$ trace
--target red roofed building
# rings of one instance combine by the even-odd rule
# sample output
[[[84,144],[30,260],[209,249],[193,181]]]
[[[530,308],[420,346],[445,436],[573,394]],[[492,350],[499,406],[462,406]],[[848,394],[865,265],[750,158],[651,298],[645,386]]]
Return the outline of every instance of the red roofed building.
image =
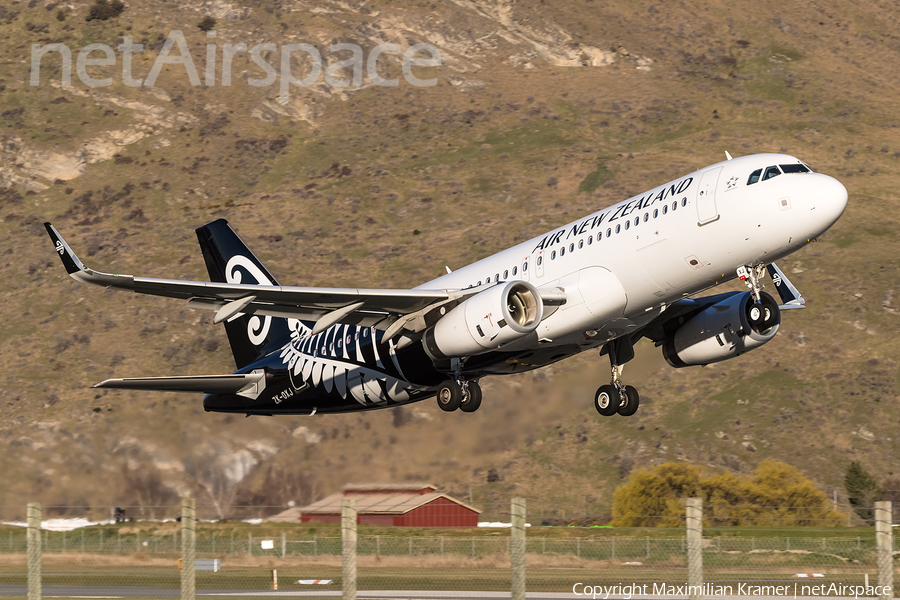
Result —
[[[304,523],[317,522],[339,523],[341,518],[341,501],[346,498],[355,499],[358,524],[367,525],[421,527],[477,527],[479,511],[447,495],[437,492],[435,486],[422,483],[398,484],[346,485],[342,493],[334,494],[300,510],[300,521]]]

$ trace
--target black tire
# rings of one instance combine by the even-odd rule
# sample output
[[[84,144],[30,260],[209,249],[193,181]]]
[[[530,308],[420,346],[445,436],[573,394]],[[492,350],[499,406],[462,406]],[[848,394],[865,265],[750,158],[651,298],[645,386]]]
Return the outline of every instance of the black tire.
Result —
[[[479,384],[474,381],[468,381],[468,396],[460,403],[460,410],[467,413],[474,412],[480,407],[482,400],[482,391]]]
[[[747,313],[748,320],[752,328],[757,331],[761,328],[765,318],[765,311],[763,306],[759,304],[753,303],[748,306]]]
[[[604,385],[599,387],[595,394],[594,405],[599,414],[603,416],[610,416],[616,413],[621,402],[621,400],[618,389],[613,385]]]
[[[747,306],[747,310],[746,315],[751,328],[755,333],[765,334],[774,326],[780,322],[780,311],[777,303],[769,294],[763,293],[760,295],[761,303],[756,303],[752,301]]]
[[[639,395],[636,389],[631,386],[625,386],[625,400],[618,408],[618,414],[626,417],[634,415],[639,406]]]
[[[460,407],[462,399],[462,393],[461,386],[455,381],[449,380],[442,383],[437,394],[437,401],[438,405],[443,411],[450,412],[457,410]]]

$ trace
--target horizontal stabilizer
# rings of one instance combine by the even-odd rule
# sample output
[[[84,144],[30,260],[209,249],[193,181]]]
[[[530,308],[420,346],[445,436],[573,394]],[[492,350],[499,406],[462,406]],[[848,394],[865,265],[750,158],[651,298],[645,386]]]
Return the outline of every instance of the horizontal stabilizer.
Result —
[[[210,394],[238,394],[255,396],[264,386],[264,371],[243,374],[192,376],[156,377],[109,379],[92,386],[96,388],[126,389],[152,391],[193,392],[200,392]]]

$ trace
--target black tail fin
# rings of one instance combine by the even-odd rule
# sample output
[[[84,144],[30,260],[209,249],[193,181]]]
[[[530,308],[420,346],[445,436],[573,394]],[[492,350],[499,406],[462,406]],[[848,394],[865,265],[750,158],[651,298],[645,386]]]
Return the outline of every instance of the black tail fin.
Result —
[[[231,228],[226,220],[219,219],[195,230],[199,243],[212,282],[278,285],[275,279]],[[286,319],[267,316],[256,316],[242,315],[224,322],[237,368],[241,369],[280,347],[291,338]]]

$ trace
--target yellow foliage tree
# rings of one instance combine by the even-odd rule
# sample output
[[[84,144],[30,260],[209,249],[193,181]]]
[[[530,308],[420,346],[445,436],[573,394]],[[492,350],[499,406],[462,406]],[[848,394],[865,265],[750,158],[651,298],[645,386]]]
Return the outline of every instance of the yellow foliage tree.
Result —
[[[621,527],[655,526],[660,527],[676,527],[682,525],[685,512],[684,500],[689,497],[701,497],[704,504],[704,522],[709,525],[785,525],[792,526],[815,525],[837,525],[843,521],[844,516],[828,507],[829,499],[793,466],[769,459],[761,462],[753,476],[745,479],[729,472],[705,475],[701,467],[684,463],[666,463],[653,468],[632,473],[627,483],[616,489],[613,498],[613,518],[611,525]]]

